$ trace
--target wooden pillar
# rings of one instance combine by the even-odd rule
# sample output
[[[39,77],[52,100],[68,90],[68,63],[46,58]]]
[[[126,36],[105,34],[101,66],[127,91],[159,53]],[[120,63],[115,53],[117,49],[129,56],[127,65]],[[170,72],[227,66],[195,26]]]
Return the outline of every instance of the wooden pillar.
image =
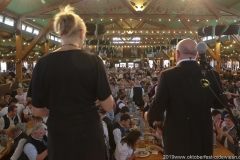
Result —
[[[16,75],[19,79],[21,83],[22,81],[22,71],[23,61],[21,60],[22,52],[22,28],[21,30],[22,24],[21,19],[19,19],[17,20],[16,29],[17,27],[16,31],[17,29],[16,36],[16,59],[15,57],[16,61]]]
[[[48,54],[49,52],[49,33],[48,33],[45,38],[45,54]]]
[[[175,64],[174,65],[175,61],[175,55],[173,51],[171,49],[171,57],[170,58],[171,62],[171,66],[174,66]]]
[[[162,57],[160,60],[160,69],[163,70],[164,66],[164,59]]]
[[[216,62],[217,60],[216,71],[219,72],[220,72],[220,51],[221,53],[220,48],[221,44],[218,42],[216,42],[215,52],[216,50],[215,54],[216,52]]]
[[[141,59],[144,60],[142,59],[146,58],[146,54],[141,54]]]

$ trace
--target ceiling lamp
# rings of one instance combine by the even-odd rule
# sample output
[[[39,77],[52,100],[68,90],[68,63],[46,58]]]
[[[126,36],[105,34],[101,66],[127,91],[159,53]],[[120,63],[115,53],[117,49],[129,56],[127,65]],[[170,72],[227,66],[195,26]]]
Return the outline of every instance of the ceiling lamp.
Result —
[[[146,6],[150,0],[145,1],[143,4],[138,6],[139,5],[135,5],[137,4],[131,0],[129,0],[130,4],[136,8],[136,11],[142,11],[144,6]]]
[[[127,31],[128,34],[133,34],[134,31],[128,30],[130,31]]]

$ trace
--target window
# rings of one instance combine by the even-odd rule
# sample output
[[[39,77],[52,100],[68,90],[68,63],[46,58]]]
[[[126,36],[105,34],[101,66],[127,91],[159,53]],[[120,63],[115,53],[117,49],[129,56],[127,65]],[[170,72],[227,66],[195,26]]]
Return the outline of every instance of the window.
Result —
[[[119,64],[115,64],[115,68],[118,68],[119,66]]]
[[[1,72],[5,72],[4,71],[6,72],[7,68],[6,62],[1,62]]]
[[[22,30],[25,30],[26,29],[26,25],[24,24],[22,24]]]
[[[25,62],[23,64],[26,69],[28,69],[28,64],[29,63]]]
[[[57,42],[61,42],[61,39],[59,37],[55,37],[55,41]]]
[[[4,23],[11,26],[14,26],[14,20],[10,18],[5,18],[5,19]]]
[[[134,64],[132,63],[128,63],[128,68],[133,68],[134,66]]]
[[[34,68],[36,64],[36,63],[34,60],[33,65]]]
[[[126,63],[120,63],[120,67],[126,67]]]
[[[4,18],[1,14],[0,16],[0,22],[3,22],[3,18]]]
[[[149,65],[151,69],[153,66],[153,60],[149,60]]]
[[[38,29],[34,29],[33,34],[38,35],[39,34],[39,30]]]
[[[29,26],[27,26],[26,31],[32,33],[33,32],[33,28]]]
[[[164,62],[164,68],[167,68],[171,66],[169,66],[170,64],[170,60],[164,60],[163,64]]]
[[[55,37],[51,35],[50,38],[51,40],[55,40]]]
[[[227,68],[231,68],[232,66],[232,60],[228,60],[227,63]]]

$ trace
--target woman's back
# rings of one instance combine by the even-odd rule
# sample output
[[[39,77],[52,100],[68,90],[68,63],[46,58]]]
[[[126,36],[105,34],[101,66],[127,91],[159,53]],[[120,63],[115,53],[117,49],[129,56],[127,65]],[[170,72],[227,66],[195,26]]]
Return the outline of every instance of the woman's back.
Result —
[[[88,106],[93,106],[96,100],[96,96],[100,99],[105,99],[109,96],[109,92],[103,87],[109,86],[107,78],[105,73],[103,69],[104,68],[103,64],[98,56],[92,53],[82,50],[70,50],[68,51],[63,51],[51,53],[44,57],[39,60],[34,70],[38,70],[34,73],[38,72],[39,75],[34,75],[33,78],[35,78],[33,82],[39,84],[34,86],[40,88],[35,90],[31,92],[38,92],[42,90],[43,94],[46,98],[45,102],[42,105],[46,107],[58,114],[62,113],[66,114],[84,111],[89,109]],[[33,97],[33,103],[37,101],[36,98],[38,97]],[[103,90],[99,90],[100,87]],[[37,106],[39,105],[33,104]]]

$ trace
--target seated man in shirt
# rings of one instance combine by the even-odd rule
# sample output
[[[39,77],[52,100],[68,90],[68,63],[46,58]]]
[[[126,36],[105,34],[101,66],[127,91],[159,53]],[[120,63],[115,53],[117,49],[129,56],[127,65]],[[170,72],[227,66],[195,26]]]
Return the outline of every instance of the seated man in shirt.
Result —
[[[0,117],[1,117],[8,113],[8,108],[7,105],[8,107],[6,100],[0,100]]]
[[[24,106],[23,104],[20,104],[16,98],[14,98],[10,100],[10,105],[12,105],[17,106],[18,110],[18,113],[17,113],[21,119],[22,120],[23,115],[23,111],[25,107]]]
[[[232,117],[228,114],[227,114],[224,119],[224,120],[226,124],[226,126],[222,129],[219,127],[217,127],[217,133],[218,131],[217,140],[226,148],[233,153],[234,153],[234,142],[233,137],[235,136],[236,132],[236,130],[234,124],[232,120]],[[239,150],[238,153],[239,154],[240,154]]]
[[[19,102],[21,104],[25,105],[26,103],[27,92],[24,92],[22,88],[18,88],[17,91],[17,95],[15,97]]]
[[[32,133],[28,138],[28,139],[25,145],[23,150],[24,152],[27,156],[29,160],[38,160],[36,159],[46,160],[48,159],[47,154],[48,156],[47,147],[47,138],[45,134],[45,130],[43,125],[41,124],[38,124],[34,125]]]
[[[122,107],[126,106],[127,102],[126,101],[126,94],[122,93],[119,95],[119,98],[116,103],[116,108],[115,115],[117,115],[120,111]]]
[[[114,117],[113,124],[116,122],[119,122],[120,120],[121,115],[125,114],[129,114],[129,108],[127,106],[123,106],[120,110],[120,112]]]
[[[31,101],[30,99],[27,103],[26,107],[23,109],[23,116],[20,118],[22,118],[22,122],[27,122],[31,120],[33,116],[32,109]]]
[[[10,101],[12,98],[10,93],[5,93],[4,101],[5,99],[7,103],[7,107],[8,106],[10,105]]]
[[[9,153],[5,156],[4,156],[3,160],[10,160],[8,159],[13,160],[24,160],[23,148],[27,139],[28,139],[28,137],[26,133],[21,131],[19,128],[19,127],[14,126],[10,126],[8,129],[8,133],[7,131],[6,133],[9,137],[13,139],[14,143],[14,149],[9,152],[11,153]]]
[[[47,126],[43,123],[43,118],[38,116],[34,116],[32,120],[33,120],[33,125],[40,124],[42,124],[44,127],[45,131],[45,135],[48,136]]]
[[[121,141],[122,137],[124,137],[125,136],[124,127],[129,128],[130,126],[131,117],[127,114],[123,114],[122,116],[121,114],[120,121],[121,122],[115,122],[115,124],[113,126],[113,132],[115,144],[114,148],[115,150],[116,144],[117,144]]]
[[[17,124],[17,123],[21,123],[21,119],[20,118],[17,114],[18,111],[17,106],[11,105],[8,108],[8,113],[2,117],[0,119],[0,132],[1,130],[3,134],[4,133],[4,129],[6,129],[10,126],[13,126]]]

